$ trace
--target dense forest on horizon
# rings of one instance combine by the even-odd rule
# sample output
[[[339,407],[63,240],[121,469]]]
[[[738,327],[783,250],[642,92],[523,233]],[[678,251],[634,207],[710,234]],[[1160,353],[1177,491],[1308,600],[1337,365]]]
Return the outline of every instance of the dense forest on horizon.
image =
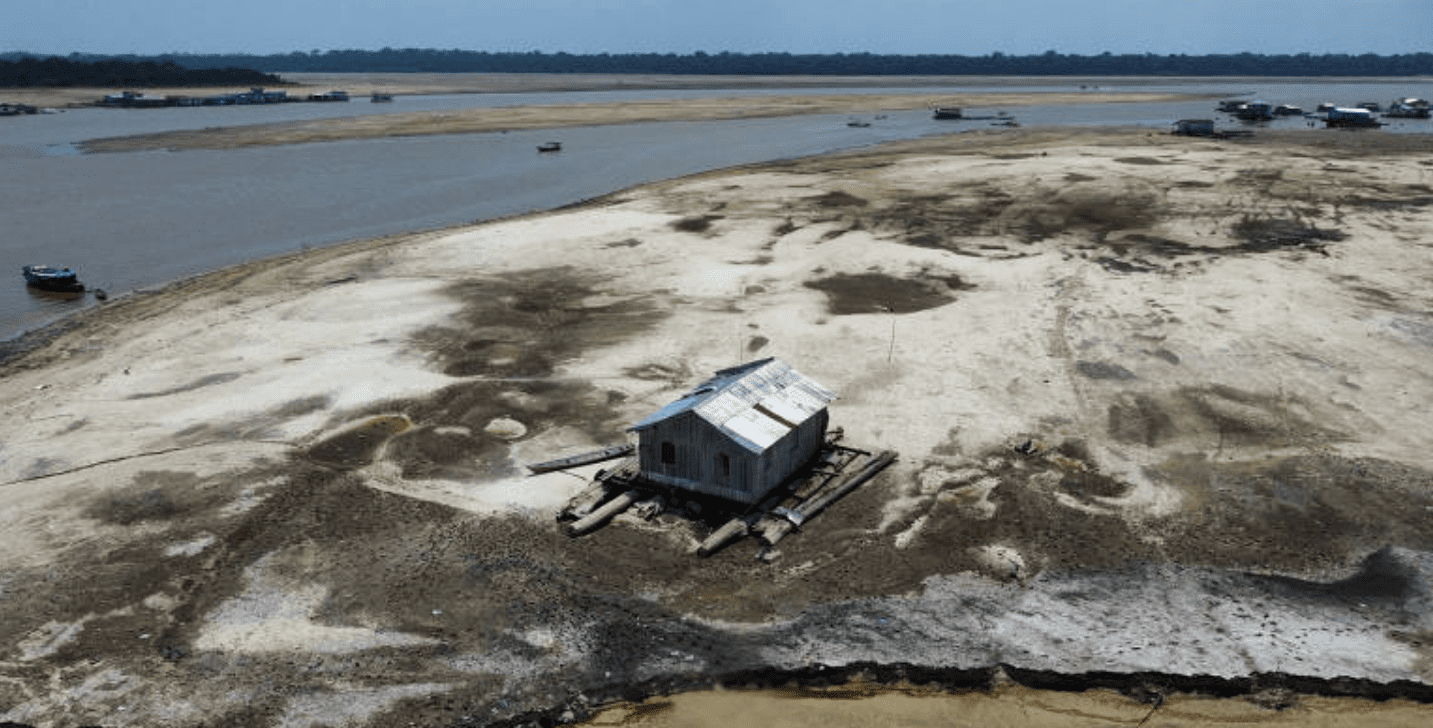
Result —
[[[282,82],[278,76],[254,70],[228,67],[184,67],[173,61],[100,59],[96,61],[72,58],[51,57],[47,58],[25,57],[0,59],[0,87],[59,87],[82,86],[108,87],[119,86],[220,86],[276,84]]]
[[[1034,55],[1010,55],[998,52],[983,56],[850,53],[819,54],[763,53],[616,53],[587,54],[384,48],[380,50],[320,50],[263,55],[221,54],[100,55],[76,53],[58,58],[20,52],[0,53],[0,60],[54,62],[155,64],[165,69],[218,70],[252,69],[261,72],[450,72],[763,75],[979,75],[1162,76],[1408,76],[1433,75],[1433,53],[1394,54],[1266,54],[1252,53],[1196,55],[1122,54],[1077,55],[1050,51]]]

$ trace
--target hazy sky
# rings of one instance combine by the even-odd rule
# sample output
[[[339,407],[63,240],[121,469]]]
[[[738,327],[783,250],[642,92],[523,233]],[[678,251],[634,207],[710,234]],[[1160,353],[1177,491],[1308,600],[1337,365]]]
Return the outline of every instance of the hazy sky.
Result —
[[[608,52],[862,52],[906,54],[1069,53],[1350,53],[1407,53],[1433,50],[1433,0],[461,0],[0,0],[0,50],[45,53],[279,52],[338,49],[419,48],[587,53]]]

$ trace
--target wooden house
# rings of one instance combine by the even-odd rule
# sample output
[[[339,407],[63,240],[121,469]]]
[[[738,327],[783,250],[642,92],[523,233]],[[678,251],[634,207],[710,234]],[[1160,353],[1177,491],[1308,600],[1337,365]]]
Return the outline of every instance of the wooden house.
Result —
[[[651,483],[749,504],[758,502],[821,451],[829,418],[827,406],[837,395],[777,358],[768,358],[717,371],[711,379],[629,428],[638,435],[637,455],[641,479]]]

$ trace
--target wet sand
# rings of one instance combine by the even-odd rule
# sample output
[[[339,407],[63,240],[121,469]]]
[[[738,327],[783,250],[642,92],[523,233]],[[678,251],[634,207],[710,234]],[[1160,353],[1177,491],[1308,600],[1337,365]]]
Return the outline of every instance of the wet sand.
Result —
[[[1384,701],[1273,693],[1233,698],[1175,694],[1140,700],[1108,690],[1069,693],[1036,690],[1013,684],[990,690],[953,693],[912,686],[896,688],[874,685],[857,685],[826,689],[722,690],[687,693],[610,707],[575,725],[638,728],[719,728],[732,725],[755,725],[783,728],[818,725],[832,728],[878,726],[945,726],[951,728],[1044,728],[1106,728],[1110,726],[1146,726],[1150,728],[1223,728],[1230,725],[1265,726],[1404,728],[1425,723],[1431,714],[1429,706],[1404,700]]]
[[[1349,685],[1419,700],[1433,680],[1433,462],[1425,443],[1433,322],[1428,241],[1433,238],[1433,145],[1416,135],[1264,134],[1238,144],[1123,130],[984,131],[716,172],[636,188],[548,213],[294,254],[115,299],[81,315],[0,366],[0,521],[1,719],[39,725],[489,724],[532,713],[660,695],[740,674],[866,663],[956,671],[1000,666],[1055,675],[1207,676],[1226,681],[1288,673],[1315,687]],[[567,539],[552,516],[584,481],[566,474],[525,477],[521,464],[625,441],[625,428],[724,365],[776,354],[839,394],[830,414],[854,444],[900,451],[898,463],[785,542],[768,564],[746,543],[699,561],[691,553],[705,526],[671,516],[622,518],[587,538]],[[1083,711],[1137,724],[1139,705],[1011,692],[1022,710]],[[1367,707],[1350,691],[1320,714]]]

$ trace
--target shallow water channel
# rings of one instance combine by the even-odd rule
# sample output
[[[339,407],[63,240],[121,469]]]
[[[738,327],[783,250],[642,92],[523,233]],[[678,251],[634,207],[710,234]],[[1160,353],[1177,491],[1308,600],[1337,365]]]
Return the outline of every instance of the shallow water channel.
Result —
[[[281,253],[358,238],[447,226],[556,207],[638,184],[733,165],[801,156],[989,126],[986,121],[936,122],[927,111],[892,112],[862,128],[847,127],[850,115],[824,115],[714,122],[681,122],[385,139],[230,150],[80,155],[73,143],[94,137],[336,116],[530,104],[778,93],[953,93],[1076,89],[1077,85],[1052,86],[699,90],[460,95],[405,97],[395,104],[290,104],[277,106],[139,110],[88,109],[0,120],[0,263],[11,268],[13,285],[0,286],[0,341],[44,325],[95,301],[91,296],[67,297],[37,293],[21,285],[17,268],[32,263],[75,266],[85,284],[116,294],[157,285],[208,270]],[[1121,85],[1121,89],[1224,93],[1311,106],[1329,98],[1345,103],[1427,94],[1427,83],[1258,84],[1238,79],[1182,84]],[[1140,125],[1165,130],[1172,119],[1211,115],[1212,102],[1201,101],[1157,104],[1084,104],[1011,109],[1023,126],[1077,124]],[[536,145],[557,138],[565,145],[559,154],[537,154]],[[1387,131],[1427,133],[1428,122],[1408,122]],[[1297,128],[1303,119],[1274,122]]]

